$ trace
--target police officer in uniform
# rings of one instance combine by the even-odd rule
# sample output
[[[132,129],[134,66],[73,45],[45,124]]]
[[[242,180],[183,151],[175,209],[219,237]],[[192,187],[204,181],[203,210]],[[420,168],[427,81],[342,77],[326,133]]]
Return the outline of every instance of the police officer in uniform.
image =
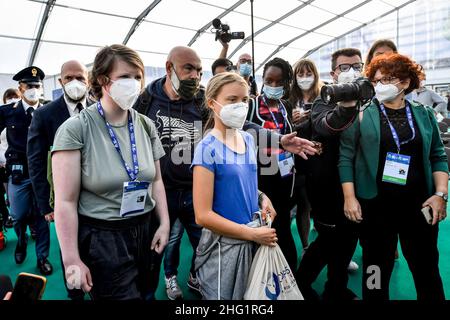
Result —
[[[50,239],[49,226],[45,216],[38,214],[31,181],[29,177],[26,153],[27,151],[27,141],[28,129],[31,123],[32,115],[36,108],[40,107],[39,98],[42,92],[42,81],[45,76],[44,72],[36,66],[30,66],[17,73],[12,79],[19,82],[19,89],[22,95],[22,99],[20,101],[6,105],[0,109],[0,132],[7,127],[7,136],[8,148],[5,155],[8,180],[8,189],[10,204],[11,215],[14,222],[14,228],[18,238],[17,245],[15,251],[15,260],[17,264],[22,264],[26,257],[28,237],[26,233],[27,223],[27,219],[34,214],[35,227],[37,233],[36,244],[37,266],[41,274],[48,275],[52,273],[53,267],[47,259],[49,252]]]

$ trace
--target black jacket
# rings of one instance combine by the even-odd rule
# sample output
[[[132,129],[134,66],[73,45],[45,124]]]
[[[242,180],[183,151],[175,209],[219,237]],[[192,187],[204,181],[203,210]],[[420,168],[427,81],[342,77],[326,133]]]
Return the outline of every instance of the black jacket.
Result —
[[[343,195],[337,166],[339,157],[340,133],[350,126],[357,117],[357,108],[345,108],[334,105],[328,105],[319,98],[313,103],[311,114],[311,140],[323,143],[323,153],[320,155],[312,156],[307,162],[307,167],[306,172],[308,197],[311,203],[313,217],[321,222],[328,224],[335,224],[343,221],[345,218],[343,211]]]
[[[43,215],[50,213],[54,210],[49,206],[50,190],[47,178],[47,168],[48,154],[53,144],[54,138],[57,131],[61,124],[70,117],[70,115],[63,95],[60,98],[39,108],[34,112],[28,134],[27,150],[27,154],[30,177],[37,202],[40,214]]]
[[[24,110],[22,101],[6,105],[5,105],[0,108],[0,132],[7,128],[7,136],[8,148],[6,151],[5,155],[7,167],[13,164],[19,164],[24,166],[24,176],[27,177],[28,175],[26,155],[27,149],[27,137],[30,121]]]

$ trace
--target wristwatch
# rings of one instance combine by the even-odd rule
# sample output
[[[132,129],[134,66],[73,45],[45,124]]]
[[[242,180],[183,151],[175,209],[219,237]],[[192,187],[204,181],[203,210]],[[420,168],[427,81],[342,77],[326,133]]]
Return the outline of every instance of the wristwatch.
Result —
[[[446,194],[442,192],[435,192],[434,195],[441,197],[446,203],[448,200],[448,194]]]

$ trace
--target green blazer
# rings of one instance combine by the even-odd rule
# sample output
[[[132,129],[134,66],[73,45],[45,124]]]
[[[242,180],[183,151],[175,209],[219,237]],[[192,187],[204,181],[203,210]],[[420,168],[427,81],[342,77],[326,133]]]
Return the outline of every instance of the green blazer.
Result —
[[[378,105],[372,101],[366,109],[360,113],[359,118],[346,130],[341,135],[340,148],[339,171],[341,183],[352,182],[355,184],[355,192],[357,197],[365,199],[371,199],[377,196],[378,191],[376,179],[379,161],[380,143],[380,115]],[[448,167],[447,158],[441,138],[437,122],[434,116],[432,109],[415,102],[410,102],[412,113],[423,139],[423,160],[426,183],[428,192],[430,197],[435,191],[434,182],[432,173],[438,171],[448,172]]]

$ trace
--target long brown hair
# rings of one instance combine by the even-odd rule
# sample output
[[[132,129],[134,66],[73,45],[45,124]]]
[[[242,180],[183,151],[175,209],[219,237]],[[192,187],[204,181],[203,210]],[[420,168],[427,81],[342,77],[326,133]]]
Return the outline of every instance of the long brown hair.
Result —
[[[225,73],[220,73],[211,78],[208,83],[206,88],[205,95],[205,99],[207,109],[212,100],[215,100],[220,93],[222,88],[226,85],[233,83],[238,83],[245,87],[248,92],[248,85],[244,78],[236,73],[228,72],[223,72]],[[210,112],[209,117],[205,125],[204,132],[214,127],[214,112]]]
[[[138,53],[134,50],[126,46],[119,44],[112,45],[103,47],[96,55],[90,75],[91,94],[97,99],[102,98],[102,86],[109,82],[109,76],[113,70],[115,61],[119,59],[138,69],[142,72],[141,87],[142,89],[144,85],[144,65]]]
[[[303,91],[298,85],[296,79],[297,75],[304,70],[313,73],[314,77],[314,81],[310,89],[307,92],[313,101],[319,95],[320,89],[320,83],[319,74],[317,68],[315,64],[312,60],[304,58],[297,61],[294,65],[293,72],[294,76],[294,80],[291,87],[291,92],[289,98],[289,102],[294,108],[300,100],[303,100],[304,96]]]

